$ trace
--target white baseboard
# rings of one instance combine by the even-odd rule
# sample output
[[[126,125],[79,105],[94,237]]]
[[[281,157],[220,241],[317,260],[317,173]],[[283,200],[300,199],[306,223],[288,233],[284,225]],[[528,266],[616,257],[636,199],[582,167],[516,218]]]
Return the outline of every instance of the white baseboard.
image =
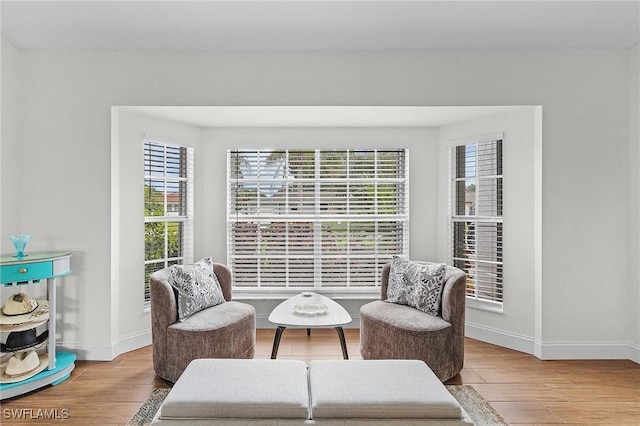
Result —
[[[71,344],[60,342],[56,345],[57,350],[75,353],[78,360],[105,361],[110,361],[119,355],[152,344],[151,330],[127,336],[126,336],[115,342],[110,345],[93,345]]]
[[[75,354],[78,360],[95,361],[110,361],[114,358],[112,355],[112,347],[108,345],[95,345],[73,344],[59,342],[56,346],[56,351],[67,351]]]
[[[465,336],[471,338],[533,355],[543,360],[599,359],[628,359],[640,364],[640,347],[629,343],[619,342],[596,343],[572,342],[543,343],[536,341],[531,337],[503,331],[477,324],[466,323]]]
[[[629,345],[629,359],[639,364],[640,364],[640,346],[636,345]]]
[[[152,343],[152,337],[151,330],[146,331],[142,332],[136,334],[123,337],[112,345],[112,354],[113,358],[114,358],[121,354],[153,344]]]
[[[534,340],[530,337],[492,328],[477,324],[467,322],[465,328],[465,336],[471,338],[496,345],[507,348],[534,355]]]
[[[628,359],[640,364],[640,348],[629,343],[620,342],[620,343],[613,342],[609,343],[574,343],[570,342],[556,343],[548,343],[540,344],[536,342],[539,346],[540,354],[540,359],[547,360],[564,360],[587,359]]]

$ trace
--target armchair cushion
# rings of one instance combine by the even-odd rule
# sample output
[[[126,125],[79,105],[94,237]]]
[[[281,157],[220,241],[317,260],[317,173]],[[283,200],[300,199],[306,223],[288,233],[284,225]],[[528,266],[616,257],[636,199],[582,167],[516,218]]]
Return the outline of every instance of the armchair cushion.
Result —
[[[223,303],[225,301],[220,284],[214,272],[213,265],[213,261],[211,257],[206,257],[193,264],[181,265],[172,265],[169,269],[169,281],[172,287],[176,289],[178,295],[177,302],[179,320],[182,321],[205,308]]]
[[[446,264],[415,262],[394,256],[391,265],[388,289],[386,302],[408,305],[426,313],[436,316],[440,314],[440,304],[446,269]]]

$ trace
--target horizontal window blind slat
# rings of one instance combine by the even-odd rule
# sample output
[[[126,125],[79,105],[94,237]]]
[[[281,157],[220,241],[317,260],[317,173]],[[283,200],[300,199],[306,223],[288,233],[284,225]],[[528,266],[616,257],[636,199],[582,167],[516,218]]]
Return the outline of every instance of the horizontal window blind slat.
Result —
[[[377,286],[379,279],[379,269],[396,254],[404,255],[408,248],[408,231],[407,150],[386,149],[382,150],[366,149],[362,150],[260,150],[228,151],[228,263],[235,268],[234,277],[238,277],[241,286],[250,287],[249,279],[256,288],[274,286],[289,286],[299,279],[308,286]],[[293,256],[302,263],[292,263]]]
[[[144,157],[145,247],[145,259],[144,292],[145,302],[149,303],[149,275],[158,270],[173,265],[193,261],[193,219],[192,215],[193,169],[193,149],[145,139],[143,145]]]
[[[503,291],[503,270],[502,187],[503,183],[502,170],[502,140],[496,140],[487,142],[469,143],[454,147],[450,151],[452,161],[451,176],[451,233],[451,261],[453,265],[467,272],[467,296],[480,300],[502,303]]]

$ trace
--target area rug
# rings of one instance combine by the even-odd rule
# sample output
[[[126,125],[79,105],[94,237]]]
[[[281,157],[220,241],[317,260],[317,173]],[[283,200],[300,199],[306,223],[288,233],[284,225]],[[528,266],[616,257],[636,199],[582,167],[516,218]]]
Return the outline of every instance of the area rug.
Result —
[[[473,387],[469,385],[446,385],[447,388],[469,415],[476,425],[481,426],[489,426],[508,425],[505,421]],[[169,388],[155,388],[137,412],[127,424],[136,426],[149,425],[160,406],[170,390]]]
[[[476,425],[485,425],[490,426],[509,425],[498,412],[470,385],[445,385],[447,389],[454,397],[469,415]]]

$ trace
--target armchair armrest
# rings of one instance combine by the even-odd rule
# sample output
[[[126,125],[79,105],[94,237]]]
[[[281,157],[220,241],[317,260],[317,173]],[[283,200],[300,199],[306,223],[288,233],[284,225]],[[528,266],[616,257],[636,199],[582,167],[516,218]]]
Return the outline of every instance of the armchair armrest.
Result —
[[[381,298],[383,301],[387,299],[387,293],[390,271],[391,263],[386,263],[383,267],[381,274],[381,282],[380,286]]]
[[[151,318],[153,347],[154,357],[153,355],[154,368],[158,371],[162,371],[162,366],[166,365],[168,353],[167,334],[167,328],[178,321],[177,303],[174,291],[168,281],[167,268],[153,273],[150,277]]]
[[[232,276],[231,271],[226,265],[219,263],[214,263],[214,272],[220,284],[223,294],[225,301],[232,301]]]
[[[466,288],[466,274],[460,269],[447,266],[444,280],[445,282],[442,293],[441,310],[441,315],[443,319],[454,325],[460,324],[464,327],[465,316]]]

